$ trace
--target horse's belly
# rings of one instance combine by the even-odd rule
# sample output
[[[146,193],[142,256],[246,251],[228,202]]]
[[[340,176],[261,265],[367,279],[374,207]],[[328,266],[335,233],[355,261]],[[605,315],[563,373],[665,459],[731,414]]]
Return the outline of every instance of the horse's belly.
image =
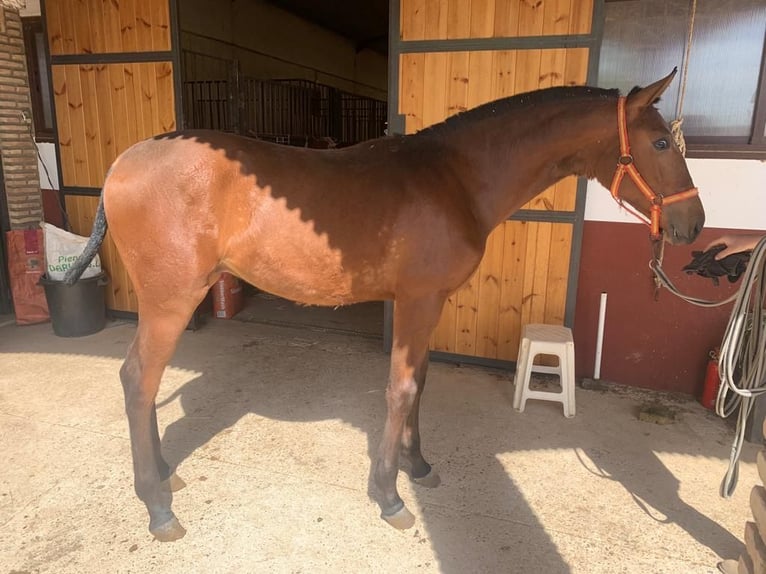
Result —
[[[308,305],[338,306],[363,301],[386,299],[389,295],[383,283],[379,281],[377,269],[372,265],[365,268],[357,268],[344,261],[343,253],[329,249],[317,249],[307,252],[289,243],[276,246],[265,242],[249,256],[234,256],[225,260],[224,266],[249,283],[260,289],[281,297]]]
[[[343,305],[356,301],[349,282],[346,278],[327,275],[311,275],[304,273],[291,273],[287,270],[269,267],[252,269],[242,272],[238,272],[238,275],[259,289],[296,302],[311,305],[319,305],[332,306]]]
[[[281,187],[275,183],[273,188],[269,186],[243,191],[234,207],[226,212],[221,228],[225,233],[223,266],[229,268],[254,286],[282,297],[308,304],[333,306],[362,301],[388,298],[392,276],[389,263],[391,259],[387,236],[381,231],[388,226],[383,218],[367,209],[352,210],[346,205],[350,201],[312,195],[299,188],[291,193],[291,187]]]

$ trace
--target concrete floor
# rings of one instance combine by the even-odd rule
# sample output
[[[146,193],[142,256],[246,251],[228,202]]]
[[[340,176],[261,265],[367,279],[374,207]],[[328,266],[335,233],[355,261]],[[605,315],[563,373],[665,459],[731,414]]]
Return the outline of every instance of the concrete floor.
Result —
[[[729,425],[694,402],[651,393],[577,390],[577,417],[565,420],[559,404],[530,401],[524,414],[513,411],[507,393],[508,373],[437,363],[431,365],[421,416],[424,452],[443,478],[441,487],[430,490],[411,485],[400,473],[400,493],[418,520],[410,531],[396,531],[378,518],[378,508],[368,496],[369,453],[374,451],[382,431],[387,360],[378,339],[280,326],[215,320],[196,332],[186,332],[160,390],[158,411],[164,452],[189,486],[175,494],[174,510],[189,533],[179,542],[163,544],[149,536],[144,508],[133,495],[130,450],[117,371],[136,326],[114,321],[96,335],[74,339],[54,337],[50,325],[0,327],[0,574],[120,572],[289,573],[432,572],[457,573],[712,573],[719,558],[737,557],[749,512],[748,495],[757,478],[754,445],[746,444],[738,489],[730,501],[717,496],[733,436]],[[661,400],[679,411],[678,422],[664,426],[638,421],[637,408],[645,401]]]

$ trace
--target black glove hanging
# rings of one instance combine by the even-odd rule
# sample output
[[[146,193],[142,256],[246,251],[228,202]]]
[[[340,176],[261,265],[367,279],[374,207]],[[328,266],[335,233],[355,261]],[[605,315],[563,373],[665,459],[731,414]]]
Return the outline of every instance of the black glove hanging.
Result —
[[[727,247],[723,243],[713,247],[704,252],[700,251],[692,251],[693,260],[682,269],[688,274],[695,273],[700,276],[710,278],[717,287],[719,284],[719,277],[726,276],[731,284],[736,282],[745,271],[750,258],[750,251],[735,253],[728,256],[720,260],[715,260],[715,255]]]

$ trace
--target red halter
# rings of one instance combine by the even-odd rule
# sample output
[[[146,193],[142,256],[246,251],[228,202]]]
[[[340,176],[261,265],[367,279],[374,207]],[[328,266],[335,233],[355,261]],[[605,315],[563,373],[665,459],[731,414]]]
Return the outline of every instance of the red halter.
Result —
[[[652,240],[659,240],[663,237],[660,231],[660,221],[662,206],[698,196],[698,189],[694,188],[666,197],[661,194],[656,194],[639,173],[634,163],[634,159],[630,153],[630,147],[627,130],[626,111],[626,97],[622,96],[618,98],[618,129],[620,141],[620,156],[610,189],[612,195],[618,204],[650,226],[650,236]],[[648,222],[646,217],[625,205],[619,195],[619,187],[626,173],[632,180],[641,192],[650,202],[650,217]]]

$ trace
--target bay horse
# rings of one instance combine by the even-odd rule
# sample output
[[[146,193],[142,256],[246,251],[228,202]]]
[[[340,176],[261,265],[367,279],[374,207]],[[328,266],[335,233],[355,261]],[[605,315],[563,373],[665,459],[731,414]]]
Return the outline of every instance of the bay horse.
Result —
[[[429,340],[447,298],[469,278],[480,263],[489,233],[529,200],[567,175],[595,178],[651,221],[653,238],[672,244],[693,242],[704,224],[704,212],[682,156],[654,104],[673,79],[673,73],[624,97],[616,91],[583,86],[551,88],[501,99],[461,113],[413,135],[384,137],[333,151],[283,146],[212,131],[179,131],[139,142],[118,157],[106,175],[90,241],[65,280],[74,283],[103,241],[107,226],[134,286],[139,308],[137,330],[120,371],[130,432],[136,492],[148,509],[150,533],[163,542],[178,539],[186,533],[171,510],[172,490],[183,485],[162,457],[155,402],[161,377],[193,312],[224,270],[267,292],[308,305],[335,306],[374,300],[394,300],[393,339],[386,396],[387,417],[372,473],[382,517],[396,528],[410,528],[415,522],[396,490],[400,455],[409,460],[412,479],[429,487],[439,484],[438,476],[422,455],[418,421],[420,399],[426,379]]]

